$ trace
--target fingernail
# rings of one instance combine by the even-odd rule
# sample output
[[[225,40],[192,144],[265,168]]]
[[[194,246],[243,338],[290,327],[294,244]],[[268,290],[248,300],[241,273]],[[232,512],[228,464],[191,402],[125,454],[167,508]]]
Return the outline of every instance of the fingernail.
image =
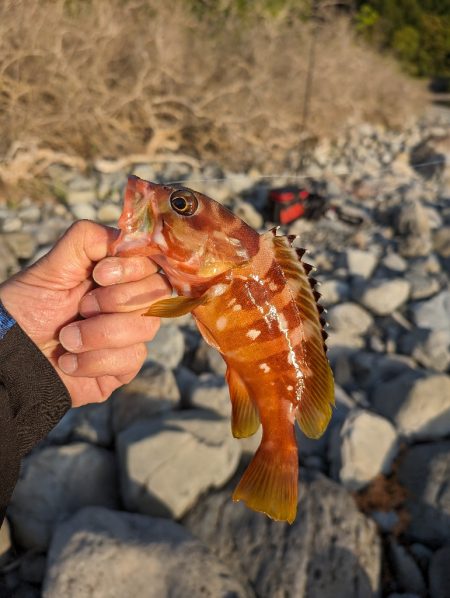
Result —
[[[93,274],[94,280],[99,284],[108,284],[120,282],[122,278],[123,274],[123,266],[115,260],[112,263],[107,261],[103,263],[98,265]]]
[[[89,293],[81,300],[80,305],[80,311],[81,315],[86,316],[90,316],[96,314],[100,312],[100,307],[97,300],[95,293]]]
[[[75,372],[78,366],[78,360],[76,355],[70,354],[68,353],[61,356],[58,361],[59,366],[62,371],[68,374],[71,374]]]
[[[67,351],[72,351],[80,349],[82,345],[82,341],[80,329],[78,324],[70,324],[62,329],[59,336],[59,339],[61,343]]]

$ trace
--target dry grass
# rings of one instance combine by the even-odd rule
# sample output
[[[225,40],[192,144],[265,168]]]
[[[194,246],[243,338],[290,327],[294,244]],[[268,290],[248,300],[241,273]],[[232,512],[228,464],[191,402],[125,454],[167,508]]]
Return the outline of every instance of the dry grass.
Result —
[[[425,94],[419,85],[402,76],[395,67],[366,48],[356,44],[345,21],[329,23],[321,27],[317,44],[316,68],[310,116],[306,131],[302,130],[302,109],[310,32],[307,25],[280,17],[269,20],[257,16],[243,24],[233,17],[222,23],[195,19],[182,0],[64,0],[2,0],[0,6],[0,158],[6,156],[13,143],[35,141],[38,146],[90,158],[97,156],[117,156],[140,151],[150,156],[172,153],[184,153],[203,160],[212,159],[232,167],[283,163],[303,135],[334,135],[350,121],[377,121],[392,126],[403,126],[407,115],[414,116],[423,107]]]

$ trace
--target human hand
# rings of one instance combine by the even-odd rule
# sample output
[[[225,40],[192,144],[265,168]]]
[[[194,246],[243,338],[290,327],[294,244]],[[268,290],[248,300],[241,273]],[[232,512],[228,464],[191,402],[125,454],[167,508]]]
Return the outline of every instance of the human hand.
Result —
[[[156,272],[156,265],[147,258],[137,257],[123,258],[107,256],[109,246],[117,235],[117,230],[86,221],[81,221],[74,224],[47,255],[30,267],[0,285],[0,299],[11,315],[49,360],[68,389],[74,407],[93,402],[105,401],[115,389],[133,379],[143,364],[146,354],[145,342],[153,339],[159,327],[159,318],[141,316],[152,302],[170,295],[170,287],[166,279]]]

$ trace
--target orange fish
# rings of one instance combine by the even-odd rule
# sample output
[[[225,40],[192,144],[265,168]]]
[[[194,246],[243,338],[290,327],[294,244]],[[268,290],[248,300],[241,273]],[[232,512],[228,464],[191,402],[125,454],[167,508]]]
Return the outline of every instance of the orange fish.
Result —
[[[293,522],[296,516],[298,497],[298,453],[294,427],[296,421],[307,436],[317,438],[324,432],[330,419],[334,402],[334,383],[324,343],[323,321],[319,315],[324,309],[316,303],[319,295],[313,288],[315,281],[307,277],[311,267],[300,260],[305,250],[292,247],[293,237],[277,236],[275,231],[260,234],[218,203],[204,195],[183,187],[154,184],[131,175],[128,180],[123,211],[119,221],[121,233],[111,250],[114,255],[148,255],[163,269],[179,296],[155,302],[145,315],[171,317],[191,312],[204,339],[221,353],[227,365],[226,375],[232,404],[232,433],[237,438],[252,436],[262,424],[262,439],[259,447],[233,494],[233,501],[243,500],[251,509],[263,512],[273,519]]]

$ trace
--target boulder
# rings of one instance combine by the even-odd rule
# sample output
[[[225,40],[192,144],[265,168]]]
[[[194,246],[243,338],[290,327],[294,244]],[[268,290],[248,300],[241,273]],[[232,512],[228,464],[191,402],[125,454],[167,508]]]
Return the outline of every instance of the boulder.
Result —
[[[450,376],[439,374],[424,375],[418,372],[410,371],[391,381],[379,384],[374,390],[371,399],[373,407],[377,412],[391,420],[396,426],[400,435],[410,438],[423,440],[428,439],[440,439],[450,433]]]
[[[231,490],[226,490],[206,496],[184,520],[188,529],[208,545],[217,556],[226,563],[238,578],[248,578],[258,596],[290,596],[298,598],[332,598],[348,596],[354,598],[371,598],[380,594],[381,547],[375,524],[358,511],[352,498],[343,488],[319,474],[313,474],[303,469],[300,478],[299,510],[296,520],[292,525],[274,521],[245,507],[243,503],[233,503],[230,498]]]
[[[119,503],[116,488],[116,468],[114,456],[107,450],[83,443],[77,443],[60,447],[48,447],[31,454],[24,459],[21,476],[16,486],[8,511],[9,517],[14,528],[15,537],[19,544],[27,548],[45,550],[49,543],[52,532],[59,522],[86,505],[100,505],[114,508]]]
[[[405,488],[407,492],[406,508],[411,518],[409,526],[406,533],[410,539],[427,544],[432,547],[438,547],[447,542],[450,535],[450,441],[437,442],[415,445],[408,450],[400,463],[398,471],[398,480]]]
[[[248,586],[233,578],[229,570],[204,545],[181,526],[171,521],[105,509],[100,507],[87,507],[59,526],[54,534],[48,556],[48,567],[43,589],[43,598],[59,598],[65,596],[73,598],[116,598],[131,597],[160,598],[164,596],[179,598],[201,596],[207,598],[223,597],[251,598],[255,595]]]
[[[209,410],[193,409],[136,422],[119,434],[117,438],[117,445],[122,496],[126,508],[151,515],[179,518],[185,514],[197,501],[200,495],[208,489],[221,487],[235,472],[240,456],[240,445],[231,435],[229,419]]]
[[[334,440],[333,444],[337,444],[338,450],[331,452],[333,470],[337,473],[342,484],[351,491],[360,490],[381,473],[389,473],[393,461],[397,454],[398,449],[397,434],[391,423],[382,417],[365,410],[359,409],[351,412],[345,421],[339,433],[338,439]]]
[[[134,379],[114,392],[112,399],[113,426],[115,433],[118,433],[136,421],[142,419],[147,419],[164,412],[171,411],[178,406],[180,399],[180,392],[173,372],[156,363],[151,363],[146,365]]]

